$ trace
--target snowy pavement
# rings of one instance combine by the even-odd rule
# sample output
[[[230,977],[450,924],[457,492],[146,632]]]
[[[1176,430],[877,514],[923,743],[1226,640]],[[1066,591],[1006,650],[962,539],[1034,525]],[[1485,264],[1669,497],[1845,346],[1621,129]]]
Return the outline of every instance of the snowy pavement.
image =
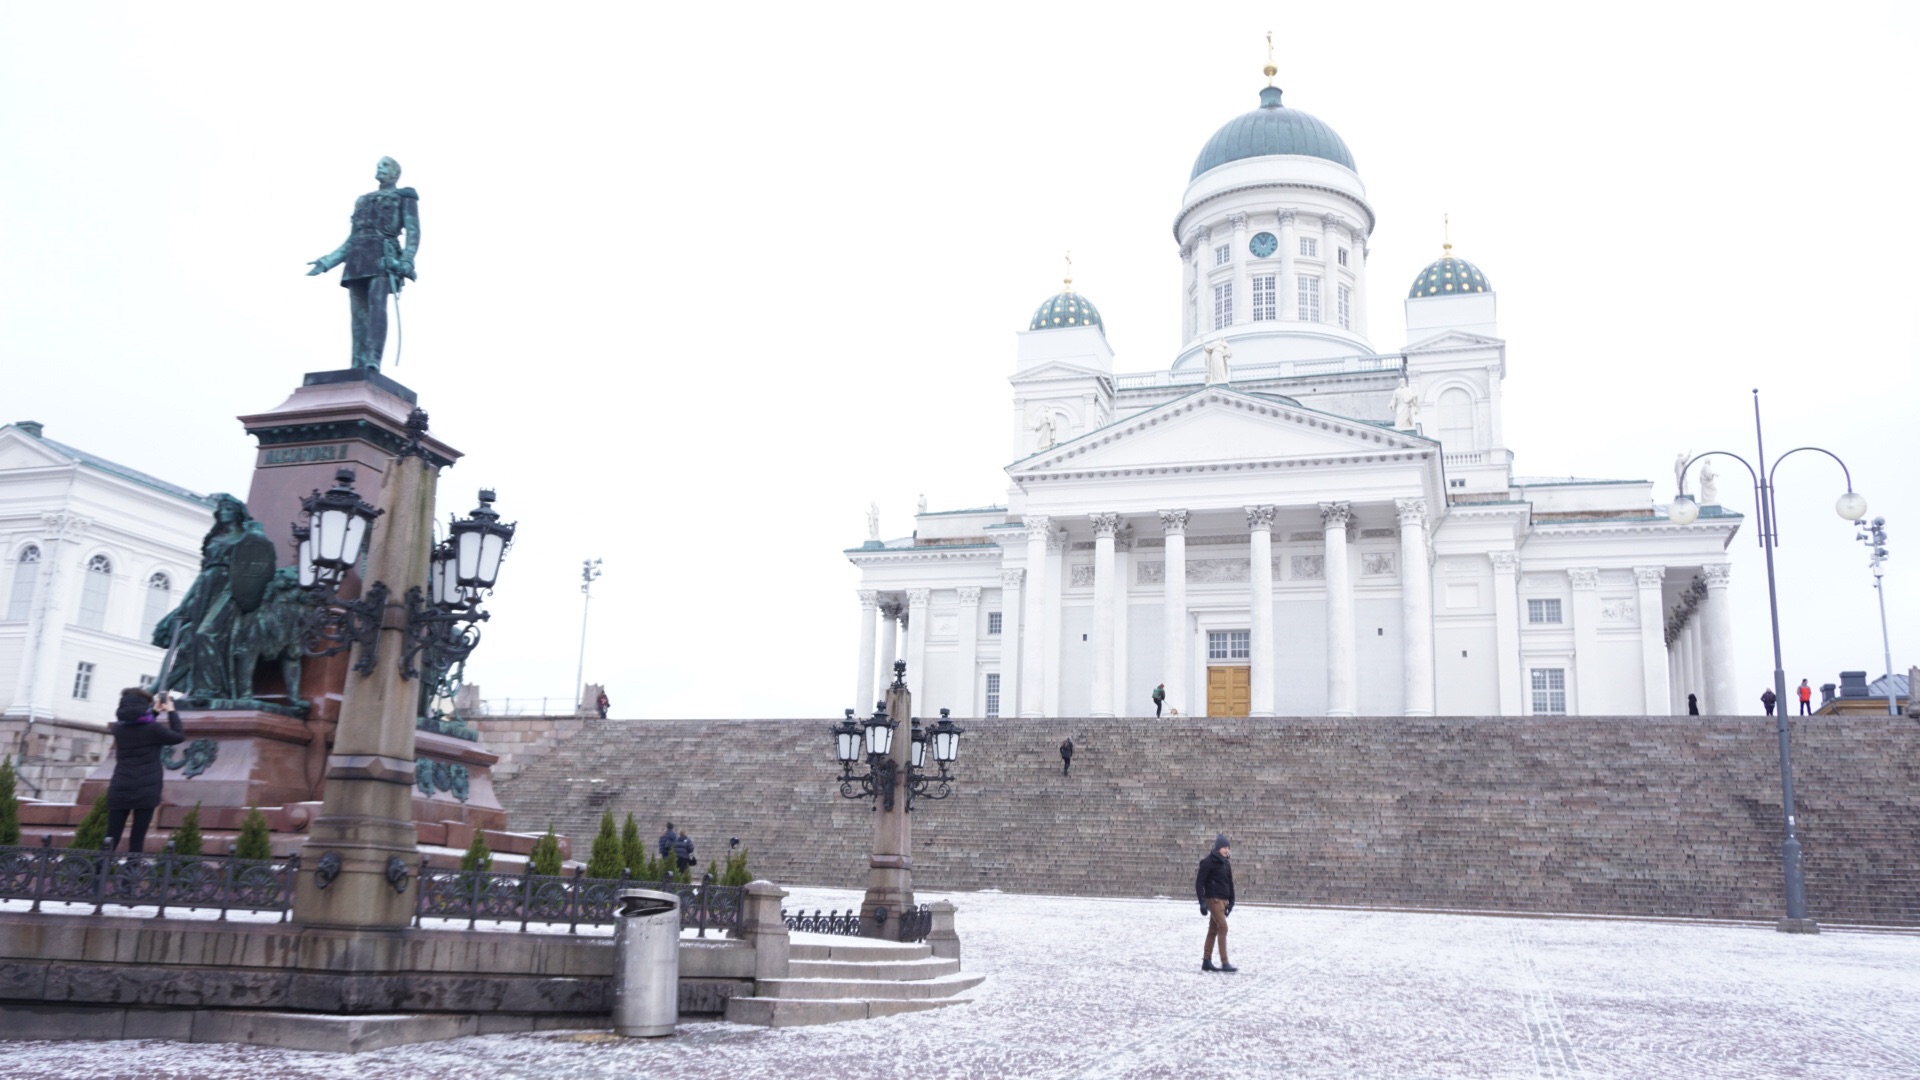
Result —
[[[0,1076],[15,1080],[67,1077],[240,1078],[607,1078],[876,1080],[954,1078],[1484,1077],[1753,1078],[1920,1078],[1920,935],[1852,932],[1784,936],[1771,928],[1240,907],[1231,920],[1232,976],[1197,969],[1205,923],[1192,901],[1113,900],[956,893],[921,895],[956,903],[965,968],[989,976],[968,1005],[857,1023],[777,1030],[690,1022],[671,1040],[625,1041],[594,1032],[493,1036],[400,1048],[354,1057],[211,1044],[0,1042]],[[848,908],[855,893],[795,889],[788,908]]]

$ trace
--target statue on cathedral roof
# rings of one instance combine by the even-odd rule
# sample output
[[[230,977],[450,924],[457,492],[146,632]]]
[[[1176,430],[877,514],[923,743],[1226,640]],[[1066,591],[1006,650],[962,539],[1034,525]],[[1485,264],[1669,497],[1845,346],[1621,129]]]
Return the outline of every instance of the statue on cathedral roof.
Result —
[[[1215,337],[1205,344],[1207,371],[1207,385],[1227,384],[1230,380],[1229,362],[1232,356],[1232,349],[1223,338]]]
[[[1394,417],[1393,423],[1395,428],[1401,430],[1415,430],[1420,409],[1419,394],[1410,386],[1408,380],[1403,377],[1399,385],[1393,392],[1390,402]]]

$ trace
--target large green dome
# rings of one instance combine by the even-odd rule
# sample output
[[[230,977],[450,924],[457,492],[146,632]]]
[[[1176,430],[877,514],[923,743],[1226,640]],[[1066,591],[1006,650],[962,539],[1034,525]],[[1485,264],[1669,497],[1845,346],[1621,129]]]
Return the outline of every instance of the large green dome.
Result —
[[[1430,264],[1418,274],[1409,291],[1409,298],[1456,295],[1467,293],[1492,292],[1491,284],[1481,270],[1466,260],[1451,256],[1449,243],[1448,254]]]
[[[1105,329],[1101,317],[1094,305],[1084,297],[1072,291],[1070,285],[1067,290],[1052,297],[1041,304],[1034,314],[1029,326],[1030,330],[1054,329],[1076,326],[1097,326]]]
[[[1260,108],[1235,118],[1219,129],[1205,145],[1195,163],[1190,179],[1226,163],[1247,158],[1276,155],[1312,156],[1337,163],[1357,172],[1352,155],[1339,135],[1318,118],[1301,111],[1282,107],[1280,88],[1268,86],[1260,91]]]

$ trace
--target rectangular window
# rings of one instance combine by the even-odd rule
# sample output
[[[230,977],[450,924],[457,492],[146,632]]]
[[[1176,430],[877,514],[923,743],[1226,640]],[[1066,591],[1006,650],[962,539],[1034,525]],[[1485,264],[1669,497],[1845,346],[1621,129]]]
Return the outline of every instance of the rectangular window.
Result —
[[[1273,275],[1259,275],[1251,278],[1252,294],[1252,321],[1270,321],[1277,320],[1277,277]]]
[[[1338,325],[1344,329],[1351,329],[1351,287],[1342,284],[1337,286],[1337,309]]]
[[[1317,239],[1310,237],[1300,237],[1300,255],[1307,257],[1317,257]]]
[[[95,664],[88,662],[78,662],[72,693],[73,698],[80,700],[88,700],[95,668]]]
[[[1250,660],[1250,631],[1246,630],[1208,631],[1208,660]]]
[[[988,613],[987,632],[989,636],[1001,635],[1003,631],[1003,612],[993,611]]]
[[[1567,706],[1565,688],[1564,669],[1558,668],[1531,668],[1532,713],[1536,715],[1567,715]]]
[[[1215,266],[1221,266],[1228,265],[1231,261],[1231,254],[1230,245],[1221,245],[1216,247],[1214,251],[1215,257]]]
[[[1321,320],[1320,307],[1320,278],[1312,276],[1301,276],[1298,281],[1298,294],[1299,316],[1300,320],[1317,322]]]
[[[1214,286],[1214,329],[1225,329],[1231,325],[1233,314],[1233,291],[1232,282],[1228,281]]]
[[[1344,248],[1338,248],[1338,265],[1344,267],[1348,265],[1348,260],[1349,256],[1348,249]]]
[[[1533,624],[1560,624],[1562,620],[1561,600],[1555,599],[1528,599],[1528,623]]]
[[[996,673],[989,673],[985,675],[986,682],[984,716],[991,718],[997,718],[1000,714],[1000,675]]]

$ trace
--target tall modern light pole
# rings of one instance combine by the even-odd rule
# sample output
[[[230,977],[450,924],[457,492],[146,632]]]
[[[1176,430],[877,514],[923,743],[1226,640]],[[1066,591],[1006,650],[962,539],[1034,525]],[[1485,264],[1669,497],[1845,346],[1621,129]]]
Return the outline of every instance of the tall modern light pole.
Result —
[[[576,675],[576,692],[577,706],[584,708],[587,704],[584,700],[584,656],[586,644],[591,585],[601,574],[601,560],[597,558],[583,560],[581,575],[582,581],[583,607],[582,628],[579,658]]]
[[[1754,480],[1757,510],[1760,516],[1759,541],[1765,556],[1774,663],[1774,688],[1783,799],[1784,835],[1782,848],[1787,913],[1776,928],[1783,932],[1818,933],[1817,924],[1806,915],[1805,884],[1795,818],[1787,713],[1787,691],[1783,666],[1773,549],[1778,543],[1773,474],[1782,460],[1804,450],[1825,454],[1841,466],[1848,487],[1835,504],[1836,513],[1845,520],[1857,521],[1866,514],[1866,500],[1852,490],[1850,472],[1838,456],[1820,447],[1800,447],[1782,454],[1769,465],[1765,455],[1757,388],[1753,392],[1758,469],[1739,455],[1724,451],[1709,451],[1689,458],[1677,479],[1681,489],[1670,507],[1669,520],[1682,526],[1698,519],[1700,507],[1685,492],[1685,474],[1693,462],[1714,455],[1732,458],[1745,466]]]
[[[1861,527],[1865,530],[1855,538],[1868,545],[1870,552],[1870,567],[1878,597],[1883,640],[1883,652],[1886,665],[1889,715],[1898,716],[1897,694],[1893,682],[1893,670],[1887,624],[1883,582],[1884,562],[1888,557],[1885,517],[1876,517],[1871,523]],[[1909,699],[1912,700],[1917,688],[1909,686]]]

